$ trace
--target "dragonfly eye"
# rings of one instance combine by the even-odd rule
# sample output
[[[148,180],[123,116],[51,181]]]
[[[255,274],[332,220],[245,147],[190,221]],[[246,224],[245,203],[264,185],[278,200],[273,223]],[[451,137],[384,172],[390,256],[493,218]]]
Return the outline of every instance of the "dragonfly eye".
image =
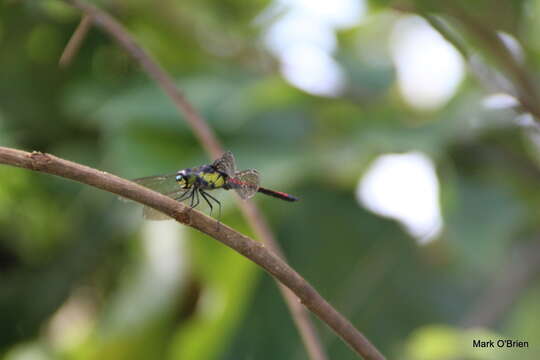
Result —
[[[176,181],[178,182],[182,182],[183,180],[183,176],[181,174],[177,174],[179,175],[176,175]]]

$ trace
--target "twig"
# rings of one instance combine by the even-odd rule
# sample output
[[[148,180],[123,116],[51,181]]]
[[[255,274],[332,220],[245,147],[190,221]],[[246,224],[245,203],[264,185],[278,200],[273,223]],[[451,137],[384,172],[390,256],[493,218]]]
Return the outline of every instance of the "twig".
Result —
[[[524,109],[534,116],[538,121],[540,118],[540,108],[538,104],[538,92],[525,68],[519,62],[502,40],[499,35],[484,25],[454,2],[446,2],[445,5],[451,14],[474,36],[479,40],[486,50],[490,52],[495,60],[499,63],[501,68],[512,78],[514,85],[517,90],[517,97]]]
[[[183,94],[175,85],[170,75],[157,64],[135,41],[123,27],[113,18],[105,12],[80,0],[63,0],[78,8],[91,17],[94,23],[119,43],[141,66],[147,73],[164,91],[170,97],[180,114],[184,116],[203,146],[212,158],[216,158],[223,153],[223,148],[214,134],[203,118],[187,100]],[[298,302],[296,298],[286,287],[279,285],[280,290],[285,299],[295,323],[299,330],[301,337],[312,360],[326,360],[327,357],[308,315],[305,310]],[[262,215],[254,203],[240,201],[237,195],[237,202],[243,214],[259,239],[264,243],[275,253],[284,259],[285,257]]]
[[[516,97],[521,106],[521,110],[529,113],[538,121],[540,121],[540,110],[538,90],[523,65],[519,63],[497,33],[485,26],[454,2],[444,2],[444,8],[451,16],[462,24],[467,31],[477,39],[486,50],[492,54],[495,61],[506,75],[510,77],[512,84],[515,89],[516,94],[510,94]],[[405,12],[414,12],[421,16],[444,38],[456,48],[469,64],[471,63],[471,54],[466,48],[462,41],[455,36],[446,25],[435,16],[414,5],[408,6],[401,6],[400,4],[391,6],[394,10]],[[473,68],[472,72],[474,76],[481,80],[482,74],[476,74]]]
[[[453,2],[446,2],[445,7],[451,15],[465,27],[467,31],[475,37],[487,51],[491,53],[496,62],[499,66],[510,78],[513,86],[516,92],[515,96],[521,105],[522,109],[528,112],[535,117],[537,121],[540,121],[540,105],[537,104],[539,99],[537,89],[523,65],[518,62],[515,57],[497,34],[493,31],[486,27]],[[421,16],[450,43],[455,47],[469,63],[471,60],[471,55],[462,42],[435,16],[416,8],[403,9],[394,7],[396,10],[417,12]],[[477,77],[482,80],[482,75],[473,73]]]
[[[81,20],[73,35],[72,35],[61,56],[59,61],[59,65],[63,67],[67,67],[69,65],[79,49],[91,26],[92,22],[90,16],[86,15],[83,15]]]
[[[263,268],[294,293],[304,305],[332,328],[348,344],[359,354],[366,359],[384,359],[377,349],[345,318],[330,305],[312,286],[278,256],[265,247],[262,243],[253,240],[223,224],[218,227],[216,220],[186,206],[166,196],[114,175],[53,156],[48,154],[37,152],[30,153],[23,151],[4,147],[0,147],[0,163],[51,174],[70,179],[119,195],[155,209],[173,218],[179,222],[197,229],[236,251]]]
[[[444,39],[454,46],[455,49],[461,54],[464,59],[468,61],[470,56],[469,52],[461,40],[456,37],[451,31],[437,16],[429,14],[430,13],[419,12],[419,15],[423,17]]]
[[[82,1],[76,0],[62,0],[81,10],[90,17],[94,24],[113,37],[119,44],[123,48],[136,60],[147,73],[164,91],[172,100],[178,111],[183,114],[186,120],[192,128],[207,151],[215,158],[222,154],[223,150],[212,131],[196,110],[187,100],[182,92],[177,88],[172,79],[158,64],[154,59],[141,48],[123,27],[121,24],[104,11]]]

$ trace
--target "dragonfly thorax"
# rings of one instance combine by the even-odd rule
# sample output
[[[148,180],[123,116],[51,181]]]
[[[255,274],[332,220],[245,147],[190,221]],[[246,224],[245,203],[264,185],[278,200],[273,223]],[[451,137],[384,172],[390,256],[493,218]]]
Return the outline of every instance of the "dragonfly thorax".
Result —
[[[182,188],[187,189],[194,187],[206,190],[210,190],[214,189],[223,188],[226,183],[227,176],[217,170],[214,167],[207,165],[201,167],[184,169],[177,172],[176,177],[176,181]]]

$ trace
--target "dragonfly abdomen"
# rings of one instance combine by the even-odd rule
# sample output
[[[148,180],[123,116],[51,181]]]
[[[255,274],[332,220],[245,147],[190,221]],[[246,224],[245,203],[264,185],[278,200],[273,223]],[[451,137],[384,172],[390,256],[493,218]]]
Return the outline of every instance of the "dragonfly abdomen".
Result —
[[[280,199],[292,202],[300,200],[296,197],[286,193],[268,189],[261,187],[259,187],[257,191],[264,194]]]

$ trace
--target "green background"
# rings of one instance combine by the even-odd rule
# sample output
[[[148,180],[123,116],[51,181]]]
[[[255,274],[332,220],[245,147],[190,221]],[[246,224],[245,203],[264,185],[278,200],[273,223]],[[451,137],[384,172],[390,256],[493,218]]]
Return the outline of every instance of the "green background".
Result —
[[[540,175],[536,128],[516,126],[514,111],[486,109],[480,101],[487,91],[469,74],[447,105],[432,111],[418,111],[406,104],[397,90],[395,71],[387,50],[390,28],[404,13],[395,9],[420,9],[441,15],[465,45],[494,67],[498,59],[438,2],[370,1],[368,21],[338,33],[337,59],[349,81],[345,94],[331,99],[310,95],[289,85],[279,73],[279,65],[260,42],[265,25],[254,25],[254,20],[269,4],[265,1],[109,1],[98,4],[114,14],[171,75],[237,160],[240,168],[258,168],[266,186],[295,194],[303,200],[293,204],[256,196],[291,264],[391,359],[539,359],[540,326],[539,253]],[[119,201],[114,195],[59,178],[0,165],[0,356],[4,359],[195,359],[199,360],[308,359],[301,340],[274,282],[267,274],[216,241],[179,225],[144,224],[137,206]],[[44,151],[127,178],[170,172],[210,162],[199,143],[167,97],[109,37],[93,28],[70,67],[62,69],[56,64],[79,19],[79,13],[58,1],[0,1],[0,144],[30,151]],[[361,207],[354,194],[359,180],[370,164],[380,153],[422,151],[434,160],[440,183],[444,230],[434,242],[421,247],[396,221],[376,215]],[[537,0],[497,1],[456,2],[489,31],[503,30],[520,40],[526,56],[525,67],[535,81],[540,60]],[[327,326],[313,319],[331,359],[358,358]],[[530,349],[473,351],[470,339],[528,339]],[[229,194],[218,193],[224,205],[223,222],[253,236]],[[479,327],[466,327],[482,309],[493,307],[497,297],[510,292],[513,302]],[[155,242],[172,247],[174,265],[161,261]],[[376,61],[367,62],[359,49],[369,48]],[[213,51],[213,45],[237,49],[223,54]],[[174,276],[168,278],[167,265],[176,266]],[[507,279],[512,286],[499,288],[495,285]]]

